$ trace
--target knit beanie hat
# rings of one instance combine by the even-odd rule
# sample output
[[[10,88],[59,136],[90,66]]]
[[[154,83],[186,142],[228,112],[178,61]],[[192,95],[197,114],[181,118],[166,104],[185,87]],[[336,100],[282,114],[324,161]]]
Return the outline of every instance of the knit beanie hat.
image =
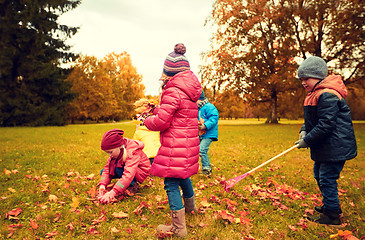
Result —
[[[311,56],[303,61],[300,65],[298,69],[298,77],[299,79],[304,78],[314,78],[322,80],[327,77],[328,73],[327,65],[325,61],[321,58],[316,56]]]
[[[204,100],[205,98],[205,94],[203,90],[202,91],[202,92],[199,98],[199,100]]]
[[[184,55],[186,51],[186,47],[181,43],[177,43],[174,48],[174,52],[171,52],[167,57],[164,63],[162,78],[171,77],[178,73],[186,70],[190,70],[190,65],[187,59]]]
[[[123,137],[124,131],[119,129],[111,129],[113,130],[108,131],[105,133],[104,134],[101,143],[101,149],[103,150],[107,150],[117,148],[122,146],[124,142],[124,138]]]

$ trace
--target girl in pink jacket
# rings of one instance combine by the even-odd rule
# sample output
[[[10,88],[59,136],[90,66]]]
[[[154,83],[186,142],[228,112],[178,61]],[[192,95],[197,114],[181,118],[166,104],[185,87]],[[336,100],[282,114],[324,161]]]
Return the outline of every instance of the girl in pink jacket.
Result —
[[[109,155],[107,162],[102,172],[99,184],[100,185],[98,194],[98,198],[100,202],[105,204],[114,201],[117,196],[122,194],[130,187],[135,189],[138,185],[138,183],[142,183],[149,175],[151,165],[147,155],[143,152],[144,144],[140,141],[123,138],[124,131],[119,129],[114,129],[106,132],[103,136],[101,144],[101,149]],[[112,189],[108,192],[106,192],[106,187],[114,178],[119,178],[119,179]]]
[[[154,115],[146,118],[144,123],[147,128],[153,131],[160,131],[160,137],[161,145],[152,165],[150,174],[164,178],[164,188],[167,193],[171,213],[172,225],[159,225],[157,229],[161,233],[172,232],[181,237],[185,237],[187,233],[185,221],[185,212],[189,212],[196,211],[194,191],[190,177],[198,172],[199,164],[199,147],[198,124],[197,120],[198,114],[197,100],[199,99],[202,90],[201,85],[198,79],[190,69],[189,63],[184,54],[187,50],[183,44],[176,44],[173,52],[168,55],[164,63],[163,73],[161,79],[164,83],[160,106],[154,110]],[[180,188],[183,190],[184,205],[181,197]]]

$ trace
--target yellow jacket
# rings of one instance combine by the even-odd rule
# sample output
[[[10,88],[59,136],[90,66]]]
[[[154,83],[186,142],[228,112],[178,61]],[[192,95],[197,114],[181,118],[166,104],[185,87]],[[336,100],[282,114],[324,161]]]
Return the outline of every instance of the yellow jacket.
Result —
[[[145,146],[143,150],[146,155],[150,158],[154,158],[156,156],[159,149],[161,145],[160,142],[160,133],[161,132],[148,130],[146,126],[138,126],[134,134],[133,139],[141,141],[145,144]]]

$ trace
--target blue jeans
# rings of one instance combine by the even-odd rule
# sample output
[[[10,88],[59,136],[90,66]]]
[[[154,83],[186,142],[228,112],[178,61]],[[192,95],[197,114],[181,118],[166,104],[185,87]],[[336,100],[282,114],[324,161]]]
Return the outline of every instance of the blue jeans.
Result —
[[[200,145],[199,143],[200,150],[199,155],[201,159],[202,169],[203,170],[211,170],[211,166],[209,158],[207,152],[208,154],[209,147],[213,140],[210,138],[200,138]]]
[[[344,166],[345,160],[340,162],[315,162],[313,167],[314,177],[316,180],[323,197],[324,208],[329,211],[336,212],[340,212],[340,206],[339,202],[337,185],[337,181]]]
[[[165,184],[164,188],[167,194],[170,208],[170,210],[176,211],[184,208],[183,202],[181,197],[180,188],[178,187],[181,187],[183,193],[183,197],[186,198],[190,198],[194,196],[194,192],[192,184],[190,178],[183,179],[177,178],[165,178],[164,180],[164,184]]]
[[[116,179],[121,178],[124,172],[124,167],[121,168],[117,167],[115,169],[115,174],[112,178],[112,179]],[[136,182],[134,178],[130,184],[130,186],[133,186],[135,183]],[[103,168],[100,173],[101,176],[104,170]]]

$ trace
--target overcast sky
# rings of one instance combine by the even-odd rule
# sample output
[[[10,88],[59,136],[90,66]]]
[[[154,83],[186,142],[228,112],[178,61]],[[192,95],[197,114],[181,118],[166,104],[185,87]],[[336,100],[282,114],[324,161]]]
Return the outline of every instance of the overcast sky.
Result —
[[[137,72],[143,76],[143,83],[146,87],[146,94],[158,95],[160,84],[158,80],[161,75],[164,61],[167,55],[172,52],[175,44],[181,42],[185,44],[187,51],[185,55],[188,59],[192,70],[200,79],[198,66],[202,64],[200,54],[208,50],[210,46],[211,31],[209,26],[204,26],[205,20],[211,13],[214,0],[96,0],[82,0],[82,4],[75,9],[64,14],[60,18],[60,23],[80,27],[77,34],[66,42],[73,46],[72,52],[101,58],[112,52],[120,53],[124,51],[130,54],[133,65],[137,68]]]

